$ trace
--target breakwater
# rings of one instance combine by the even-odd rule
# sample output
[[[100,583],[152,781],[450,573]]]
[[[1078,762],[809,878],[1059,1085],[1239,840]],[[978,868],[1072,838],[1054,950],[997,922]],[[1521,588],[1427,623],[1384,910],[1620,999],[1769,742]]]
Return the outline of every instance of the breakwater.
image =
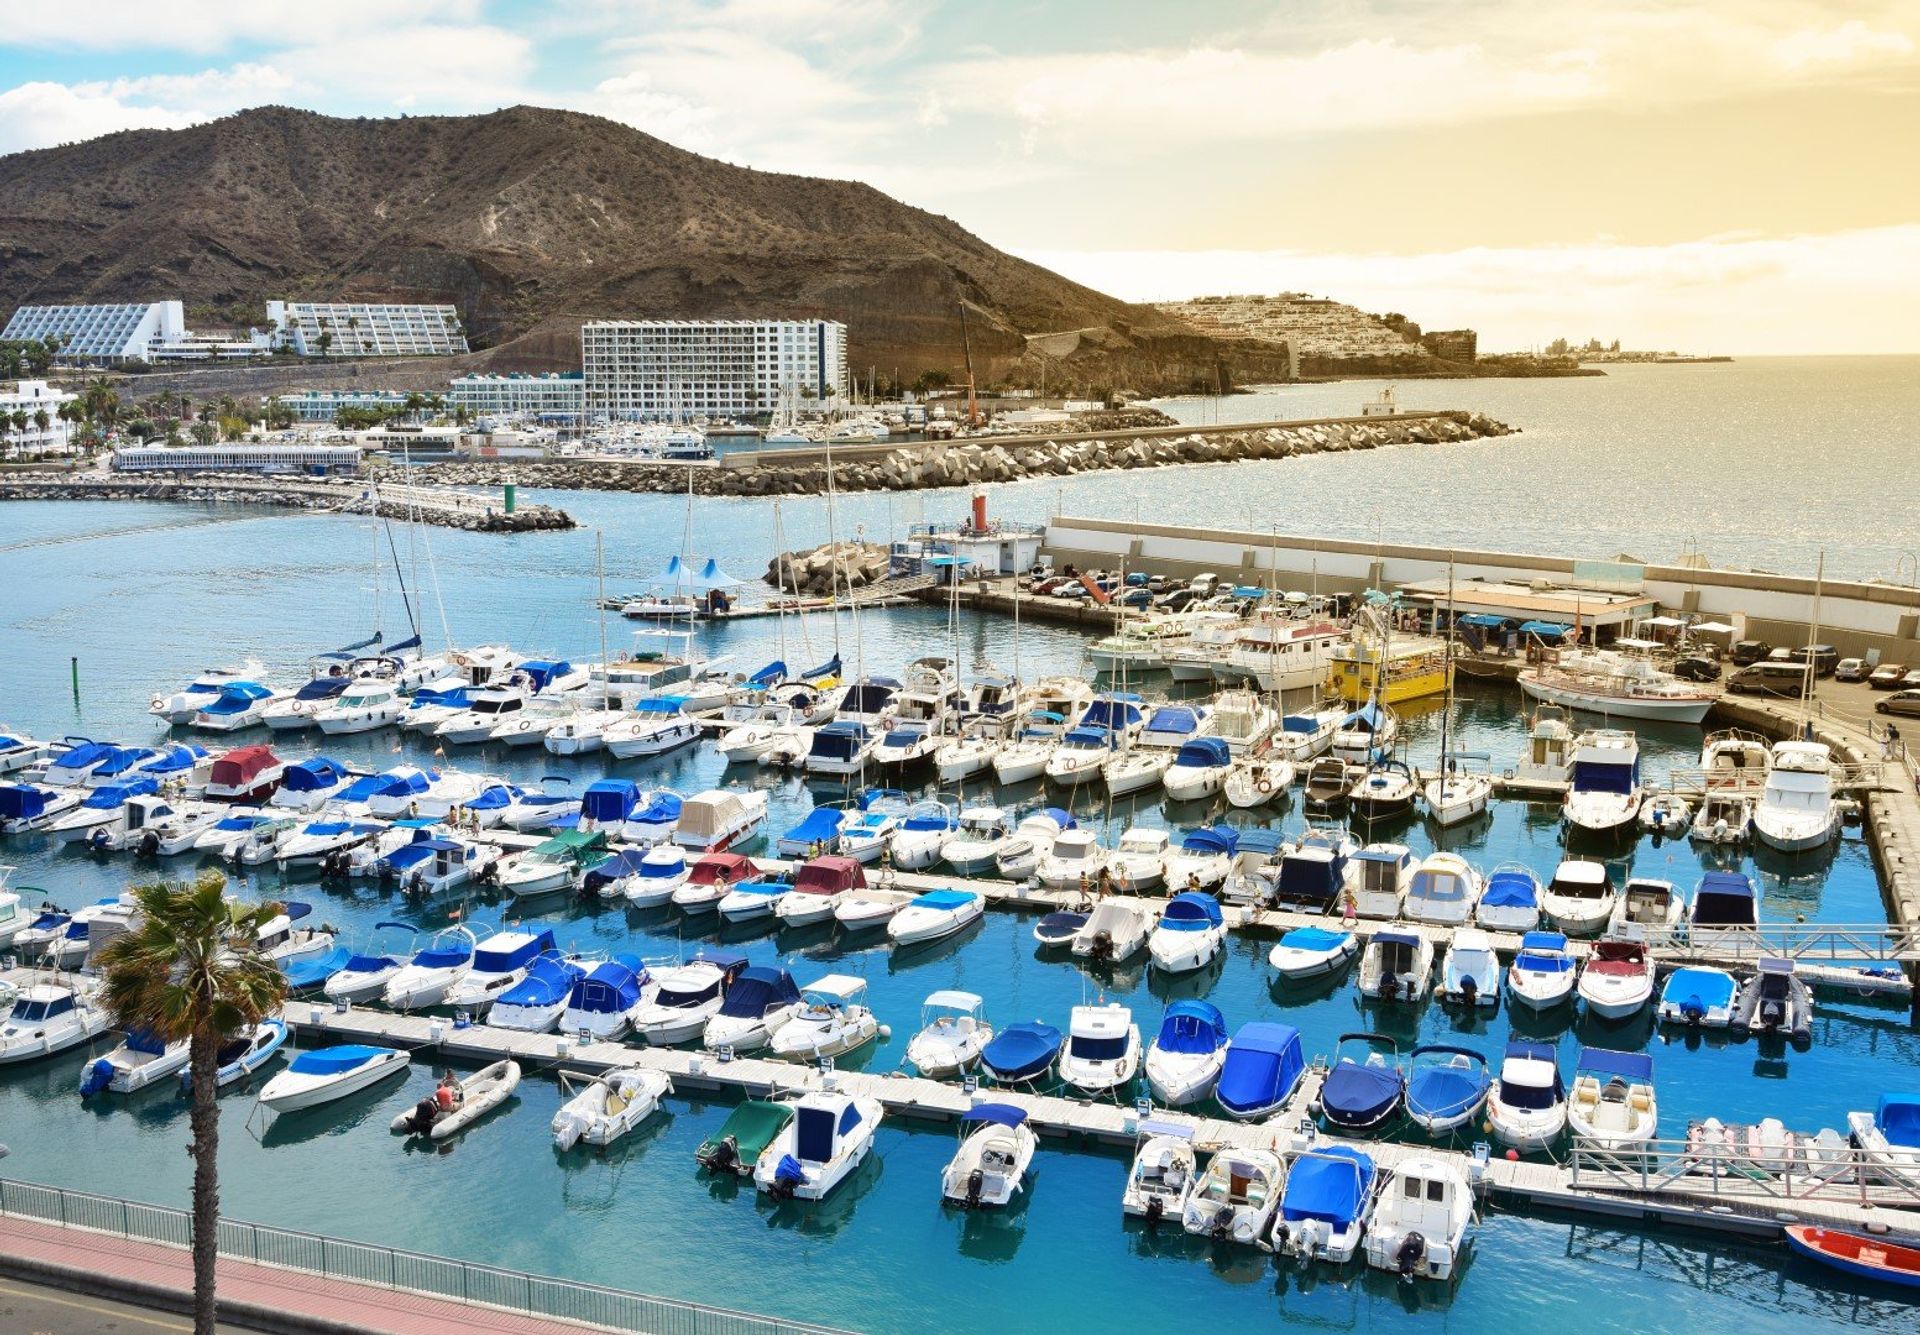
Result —
[[[1153,468],[1371,449],[1395,445],[1447,443],[1512,434],[1516,429],[1477,413],[1451,411],[1382,417],[1237,424],[1214,427],[1159,427],[1047,436],[979,437],[943,442],[808,447],[738,452],[715,464],[566,459],[523,461],[458,460],[435,466],[435,478],[456,484],[483,484],[513,481],[536,488],[681,493],[690,489],[702,496],[768,496],[824,493],[830,457],[835,488],[845,491],[898,491],[1065,476],[1107,469]]]
[[[502,497],[440,486],[427,487],[390,483],[371,486],[367,480],[311,478],[283,479],[244,475],[207,474],[176,478],[85,473],[18,474],[0,476],[0,500],[130,500],[253,505],[302,510],[372,512],[391,518],[410,519],[466,530],[502,533],[571,530],[577,523],[563,510],[545,504],[523,504],[508,512]]]

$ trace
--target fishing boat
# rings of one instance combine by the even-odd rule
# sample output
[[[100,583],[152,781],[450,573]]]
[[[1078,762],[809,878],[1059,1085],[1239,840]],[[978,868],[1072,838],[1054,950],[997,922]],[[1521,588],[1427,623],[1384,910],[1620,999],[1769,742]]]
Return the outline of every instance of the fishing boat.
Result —
[[[1802,1050],[1811,1044],[1813,1007],[1811,991],[1805,981],[1797,976],[1792,959],[1764,957],[1757,961],[1756,972],[1741,983],[1734,1002],[1730,1027],[1736,1036],[1745,1037],[1748,1033],[1786,1038]]]
[[[1139,1124],[1137,1144],[1122,1197],[1123,1214],[1144,1219],[1152,1227],[1167,1216],[1183,1220],[1188,1199],[1198,1179],[1197,1158],[1193,1145],[1194,1128],[1186,1123],[1147,1118]]]
[[[1399,1059],[1397,1044],[1389,1037],[1378,1033],[1355,1032],[1341,1035],[1320,1092],[1321,1114],[1329,1126],[1351,1133],[1369,1132],[1383,1125],[1401,1108],[1408,1079]]]
[[[349,1097],[409,1068],[409,1055],[402,1050],[359,1045],[342,1045],[297,1053],[286,1069],[273,1076],[260,1090],[257,1099],[260,1106],[279,1113],[301,1111]]]
[[[223,1089],[248,1078],[273,1061],[288,1040],[288,1027],[284,1019],[275,1016],[263,1019],[245,1031],[224,1040],[216,1053],[215,1089]],[[192,1072],[190,1066],[181,1070],[178,1077],[183,1095],[191,1095]]]
[[[1731,1024],[1736,985],[1733,975],[1723,970],[1698,966],[1689,966],[1676,970],[1668,976],[1662,990],[1658,1008],[1659,1022],[1692,1028],[1725,1029]]]
[[[940,846],[940,859],[958,874],[970,876],[994,870],[999,855],[1008,849],[1014,837],[1005,809],[995,806],[978,806],[960,809],[957,826]]]
[[[907,1045],[906,1060],[920,1075],[933,1079],[949,1079],[960,1075],[978,1063],[983,1049],[994,1036],[994,1030],[983,1017],[984,1001],[976,994],[955,990],[939,990],[928,995],[923,1003],[920,1026]]]
[[[1309,1149],[1292,1159],[1279,1211],[1272,1226],[1269,1244],[1274,1253],[1344,1266],[1359,1252],[1368,1214],[1380,1189],[1382,1176],[1370,1155],[1349,1145]]]
[[[672,895],[672,904],[690,914],[713,910],[727,895],[735,884],[758,878],[759,872],[753,862],[744,855],[736,853],[715,853],[697,857],[689,867],[685,881]]]
[[[1360,952],[1359,938],[1355,932],[1325,927],[1308,926],[1288,929],[1274,945],[1268,955],[1269,964],[1281,978],[1293,982],[1301,982],[1333,974],[1346,967]]]
[[[1653,967],[1640,941],[1609,938],[1596,942],[1580,974],[1577,991],[1591,1015],[1616,1022],[1635,1015],[1649,1003],[1653,994]]]
[[[1512,862],[1498,865],[1487,875],[1482,893],[1474,907],[1473,920],[1477,925],[1490,931],[1526,933],[1538,925],[1541,910],[1541,886],[1535,874],[1523,864]]]
[[[1649,1055],[1584,1047],[1575,1063],[1575,1074],[1567,1106],[1567,1126],[1577,1141],[1614,1151],[1653,1140],[1657,1133],[1658,1112],[1653,1077],[1653,1060]]]
[[[34,983],[18,990],[10,1012],[0,1016],[0,1066],[24,1062],[59,1053],[87,1041],[111,1027],[109,1018],[90,993],[79,987],[60,983]]]
[[[748,965],[747,957],[742,953],[710,947],[702,950],[691,962],[659,971],[651,994],[644,993],[631,1019],[634,1036],[659,1047],[687,1041],[702,1035],[709,1020],[718,1013],[730,985]]]
[[[167,1042],[142,1027],[128,1030],[122,1043],[104,1056],[90,1061],[83,1069],[79,1084],[79,1092],[83,1100],[101,1093],[129,1094],[176,1075],[187,1065],[190,1047],[186,1040]]]
[[[1416,1002],[1425,997],[1433,972],[1433,943],[1420,933],[1394,929],[1383,929],[1374,933],[1360,957],[1359,995],[1385,1001]]]
[[[1690,826],[1688,834],[1691,840],[1717,847],[1735,846],[1746,842],[1750,835],[1755,798],[1741,792],[1718,792],[1709,790],[1703,798]]]
[[[1633,828],[1643,801],[1637,740],[1631,731],[1603,729],[1583,733],[1575,740],[1572,778],[1562,806],[1563,818],[1569,829],[1596,835],[1614,835]]]
[[[743,789],[711,789],[684,800],[672,841],[682,847],[703,854],[738,848],[751,844],[764,824],[767,812],[767,795],[764,791]]]
[[[1560,863],[1542,895],[1541,906],[1547,921],[1558,930],[1570,936],[1592,935],[1601,931],[1610,920],[1617,897],[1604,864],[1581,860],[1568,860]]]
[[[1051,1069],[1065,1039],[1058,1029],[1037,1021],[1010,1025],[995,1034],[981,1049],[981,1066],[1002,1084],[1031,1082],[1046,1074]]]
[[[1151,963],[1166,973],[1187,973],[1206,967],[1225,949],[1227,932],[1221,907],[1212,896],[1193,892],[1184,892],[1173,897],[1162,912],[1159,921],[1146,941]]]
[[[1419,1153],[1403,1159],[1395,1166],[1392,1182],[1377,1194],[1366,1220],[1365,1250],[1368,1266],[1408,1279],[1421,1278],[1443,1281],[1453,1278],[1464,1257],[1474,1219],[1472,1185],[1454,1158]]]
[[[1383,762],[1391,756],[1399,729],[1398,717],[1390,708],[1372,701],[1342,717],[1334,730],[1329,748],[1332,758],[1351,766],[1366,768]]]
[[[778,1132],[757,1159],[753,1174],[756,1187],[777,1199],[824,1200],[864,1161],[873,1146],[875,1132],[885,1113],[879,1099],[823,1090],[807,1093],[794,1101],[794,1119]]]
[[[1446,852],[1434,852],[1421,861],[1411,877],[1403,906],[1403,916],[1412,921],[1448,925],[1464,924],[1471,920],[1483,889],[1480,874],[1460,856]]]
[[[1552,1046],[1538,1042],[1514,1039],[1506,1048],[1499,1076],[1488,1098],[1488,1112],[1493,1134],[1505,1145],[1524,1151],[1543,1149],[1556,1140],[1565,1128],[1567,1115],[1566,1093]]]
[[[1524,669],[1518,675],[1519,686],[1529,698],[1615,719],[1632,719],[1697,724],[1703,721],[1716,696],[1657,667],[1648,659],[1605,650],[1593,652],[1562,652],[1555,661]]]
[[[1168,1004],[1159,1032],[1147,1050],[1144,1066],[1150,1090],[1159,1102],[1172,1106],[1184,1105],[1206,1096],[1215,1086],[1225,1062],[1228,1038],[1223,1016],[1217,1007],[1200,1000],[1180,1000]]]
[[[977,893],[952,889],[927,891],[915,897],[891,915],[886,924],[888,936],[895,946],[919,945],[952,936],[979,919],[984,914],[984,899]]]
[[[1847,1115],[1848,1128],[1853,1141],[1866,1156],[1876,1163],[1907,1173],[1920,1168],[1920,1095],[1897,1093],[1882,1094],[1873,1112],[1853,1111]]]
[[[877,1038],[880,1024],[863,1000],[867,989],[866,980],[850,975],[828,974],[801,989],[802,1008],[772,1035],[771,1055],[776,1059],[818,1063],[821,1058],[836,1058],[856,1050]]]
[[[795,1109],[791,1103],[749,1099],[737,1105],[720,1129],[698,1146],[694,1156],[704,1171],[751,1177],[759,1160],[771,1144],[793,1120]]]
[[[1853,1234],[1812,1225],[1790,1224],[1783,1230],[1789,1247],[1803,1257],[1853,1277],[1911,1289],[1920,1287],[1920,1248],[1898,1244],[1883,1237]]]
[[[842,856],[821,856],[809,860],[795,870],[790,890],[775,902],[774,913],[785,927],[799,927],[832,920],[838,907],[867,885],[863,867],[854,859]]]
[[[1485,1057],[1472,1049],[1444,1044],[1430,1044],[1414,1048],[1410,1056],[1404,1108],[1410,1120],[1430,1135],[1446,1135],[1468,1125],[1480,1114],[1490,1094],[1492,1079]]]
[[[1269,1233],[1283,1194],[1286,1171],[1280,1156],[1270,1151],[1235,1147],[1218,1151],[1195,1182],[1182,1215],[1186,1233],[1222,1243],[1229,1242],[1258,1247]]]
[[[1074,956],[1109,966],[1127,960],[1145,946],[1154,926],[1152,910],[1145,902],[1117,896],[1102,900],[1088,914],[1086,920],[1074,937],[1071,947]]]
[[[970,1209],[1008,1206],[1022,1187],[1037,1146],[1037,1137],[1026,1123],[1026,1111],[1008,1104],[977,1103],[961,1116],[962,1139],[955,1154],[942,1171],[942,1198]]]
[[[549,1124],[552,1140],[556,1150],[565,1151],[580,1143],[604,1149],[637,1127],[660,1108],[663,1097],[672,1091],[671,1079],[664,1071],[616,1069],[591,1080],[560,1107]]]
[[[1627,879],[1612,910],[1606,930],[1608,935],[1660,942],[1670,938],[1686,920],[1687,912],[1685,900],[1671,882],[1655,878],[1634,876]]]
[[[1822,846],[1838,836],[1842,810],[1833,792],[1834,770],[1829,746],[1818,742],[1798,740],[1776,743],[1765,785],[1752,812],[1752,829],[1757,839],[1782,852],[1804,851]]]
[[[521,1076],[521,1067],[514,1060],[502,1059],[480,1069],[454,1084],[451,1104],[444,1106],[430,1093],[410,1111],[396,1116],[389,1126],[393,1132],[439,1140],[444,1139],[468,1127],[505,1102],[517,1089]]]
[[[559,1031],[583,1041],[611,1042],[624,1037],[632,1026],[633,1017],[653,983],[643,963],[632,954],[616,954],[573,982],[559,1018]]]
[[[1182,745],[1161,777],[1169,798],[1175,801],[1196,801],[1208,799],[1221,792],[1233,763],[1233,758],[1227,740],[1218,736],[1204,736],[1188,741]]]
[[[773,1036],[797,1014],[803,1003],[800,991],[788,970],[775,966],[750,966],[741,971],[726,990],[722,1003],[705,1025],[702,1037],[703,1045],[714,1052],[724,1048],[747,1053],[768,1046]]]
[[[453,926],[436,933],[425,948],[415,953],[406,965],[387,981],[383,994],[384,1004],[402,1011],[442,1004],[448,992],[471,968],[476,946],[475,934],[465,927]]]
[[[1238,1121],[1255,1121],[1280,1111],[1305,1080],[1306,1065],[1298,1030],[1291,1025],[1275,1022],[1249,1022],[1235,1031],[1228,1045],[1214,1094],[1225,1114]]]
[[[1506,973],[1507,993],[1511,1003],[1537,1011],[1544,1011],[1558,1005],[1572,995],[1577,981],[1576,963],[1568,948],[1565,934],[1548,931],[1528,931],[1522,937],[1521,945]]]
[[[1526,750],[1513,771],[1515,779],[1524,784],[1545,788],[1564,788],[1570,782],[1573,770],[1573,734],[1567,709],[1557,705],[1541,703],[1534,711],[1530,724]]]
[[[1499,1002],[1501,966],[1489,936],[1482,929],[1462,927],[1454,932],[1442,965],[1435,996],[1444,1003],[1455,1002],[1468,1007],[1494,1007]]]
[[[383,996],[388,982],[406,965],[408,952],[403,948],[384,953],[371,944],[365,953],[351,953],[342,968],[333,973],[323,984],[323,992],[331,1000],[350,1003],[370,1001]],[[417,928],[404,922],[384,921],[375,924],[369,937],[376,942],[383,931],[404,935],[408,943],[417,935]]]

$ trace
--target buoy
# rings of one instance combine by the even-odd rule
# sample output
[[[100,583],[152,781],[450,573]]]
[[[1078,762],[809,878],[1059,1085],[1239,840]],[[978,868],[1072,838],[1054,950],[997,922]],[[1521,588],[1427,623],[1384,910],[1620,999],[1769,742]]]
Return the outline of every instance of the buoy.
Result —
[[[883,1041],[891,1040],[892,1035],[892,1029],[890,1025],[882,1025],[877,1029],[878,1037]]]
[[[1510,1162],[1517,1162],[1520,1157],[1518,1150],[1510,1148],[1506,1151],[1505,1158]]]

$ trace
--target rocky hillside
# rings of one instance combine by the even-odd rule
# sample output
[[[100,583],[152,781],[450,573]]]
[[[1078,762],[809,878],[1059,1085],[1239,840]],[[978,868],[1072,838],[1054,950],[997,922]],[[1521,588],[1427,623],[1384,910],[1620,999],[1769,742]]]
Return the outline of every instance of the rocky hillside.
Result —
[[[452,301],[495,367],[537,369],[576,362],[578,323],[593,316],[829,316],[849,323],[855,367],[957,373],[962,357],[958,309],[967,302],[978,369],[1016,374],[1031,337],[1073,332],[1065,359],[1046,349],[1053,383],[1113,376],[1138,388],[1271,373],[1256,351],[1235,350],[1223,367],[1216,344],[1171,315],[1121,302],[997,250],[954,223],[855,183],[767,173],[706,159],[614,122],[574,113],[519,107],[481,116],[346,120],[269,106],[180,131],[136,131],[0,158],[0,304],[183,297],[189,305],[244,314],[271,296]]]

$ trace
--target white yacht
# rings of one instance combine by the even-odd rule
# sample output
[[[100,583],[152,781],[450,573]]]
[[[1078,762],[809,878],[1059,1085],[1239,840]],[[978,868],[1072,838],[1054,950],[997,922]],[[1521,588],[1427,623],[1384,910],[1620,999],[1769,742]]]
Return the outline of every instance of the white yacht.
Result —
[[[1825,744],[1808,740],[1782,741],[1773,748],[1771,766],[1751,819],[1753,832],[1763,843],[1785,852],[1803,851],[1824,845],[1836,837],[1841,826],[1841,810],[1833,795],[1833,766],[1830,750]]]
[[[752,1173],[757,1187],[778,1199],[823,1200],[858,1167],[871,1150],[876,1129],[885,1114],[879,1099],[821,1090],[804,1094],[794,1102],[794,1117],[762,1152]]]
[[[1574,735],[1565,709],[1557,705],[1541,704],[1534,710],[1526,751],[1513,770],[1515,779],[1524,783],[1564,787],[1572,777]]]
[[[1133,1022],[1131,1010],[1118,1003],[1074,1007],[1071,1014],[1069,1034],[1058,1061],[1059,1078],[1074,1088],[1092,1093],[1116,1089],[1130,1082],[1138,1071],[1142,1053],[1139,1029]]]
[[[1559,865],[1541,897],[1541,908],[1548,922],[1557,930],[1571,936],[1598,934],[1611,919],[1617,896],[1604,863],[1581,860],[1567,860]]]
[[[1613,651],[1563,651],[1555,661],[1523,670],[1518,677],[1520,688],[1530,698],[1615,719],[1632,719],[1699,724],[1714,702],[1715,695],[1656,667],[1649,659]]]
[[[701,735],[700,720],[686,711],[684,698],[665,696],[642,699],[618,722],[607,727],[602,734],[603,746],[608,753],[618,759],[625,759],[661,755],[697,741]]]
[[[1020,1190],[1038,1144],[1035,1134],[1026,1124],[1026,1111],[1008,1104],[976,1103],[961,1119],[964,1138],[942,1174],[942,1199],[971,1209],[985,1206],[1006,1207]]]
[[[323,733],[334,735],[364,732],[398,724],[407,711],[409,702],[393,681],[376,678],[361,678],[353,681],[332,704],[314,711],[313,720]]]
[[[1464,1257],[1474,1219],[1473,1192],[1468,1177],[1457,1158],[1435,1154],[1417,1154],[1396,1163],[1391,1181],[1379,1192],[1367,1217],[1364,1247],[1369,1266],[1410,1279],[1448,1280],[1455,1274]]]
[[[920,1027],[910,1040],[906,1052],[906,1060],[920,1075],[932,1079],[955,1078],[976,1064],[982,1050],[995,1032],[983,1017],[984,1002],[978,995],[958,990],[942,990],[929,994],[923,1004]]]
[[[1216,676],[1251,681],[1265,694],[1276,695],[1284,691],[1312,689],[1324,683],[1335,660],[1334,649],[1344,640],[1345,632],[1332,622],[1269,621],[1248,626],[1240,632],[1227,659],[1224,672],[1216,672]]]
[[[1574,742],[1572,783],[1563,801],[1563,818],[1570,828],[1606,836],[1634,828],[1646,793],[1641,783],[1638,743],[1632,731],[1603,729],[1582,733]]]

